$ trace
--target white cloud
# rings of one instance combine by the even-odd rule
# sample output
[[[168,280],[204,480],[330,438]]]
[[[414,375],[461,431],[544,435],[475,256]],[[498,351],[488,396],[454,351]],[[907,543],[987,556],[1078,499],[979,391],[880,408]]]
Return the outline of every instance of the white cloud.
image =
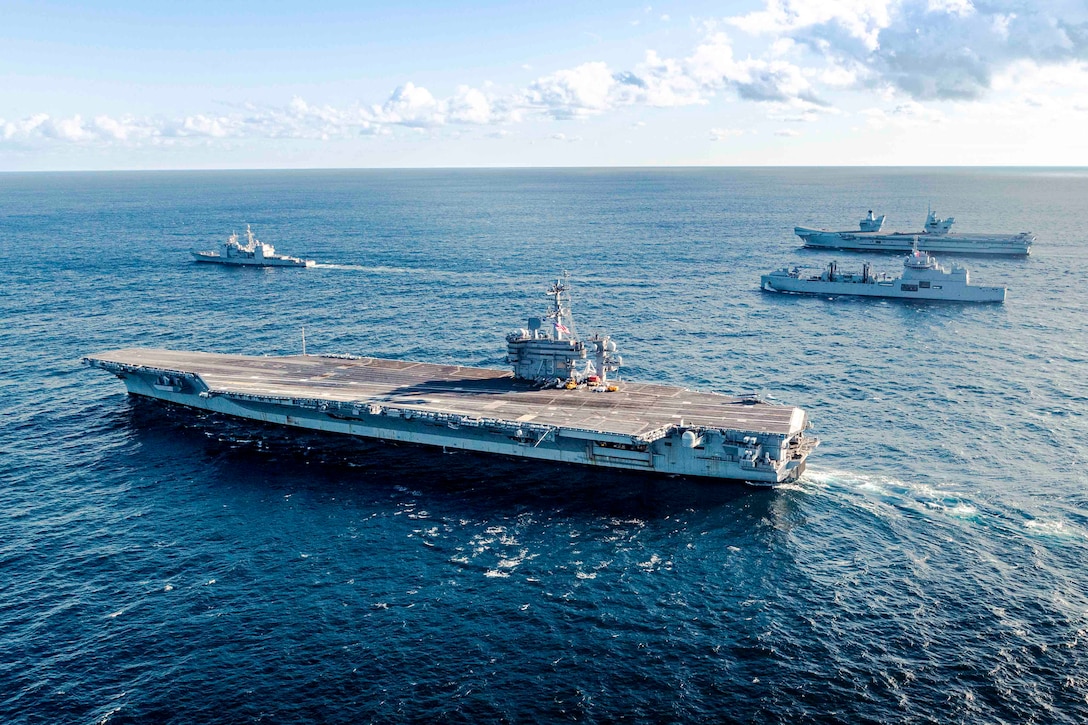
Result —
[[[620,75],[627,101],[631,103],[640,102],[654,107],[665,108],[707,103],[706,90],[689,72],[682,61],[661,58],[653,51],[648,51],[643,62],[635,66],[634,70]]]
[[[1088,88],[1088,62],[1071,62],[1044,65],[1030,60],[1023,60],[1011,64],[993,77],[993,90],[1015,93],[1027,93],[1037,91],[1083,94]]]
[[[721,141],[726,139],[743,135],[744,131],[739,129],[717,128],[710,129],[710,140],[715,141]]]
[[[892,111],[892,115],[912,122],[925,123],[939,123],[944,120],[944,114],[939,110],[927,107],[915,101],[905,101],[895,107]]]
[[[81,116],[77,114],[73,117],[68,119],[61,119],[48,123],[43,126],[43,132],[49,136],[68,141],[83,141],[91,138],[94,134],[93,130],[85,128]]]
[[[100,115],[95,118],[93,123],[94,127],[101,133],[103,137],[118,141],[126,141],[133,135],[139,132],[141,126],[132,119],[114,119],[105,115]]]
[[[572,69],[562,70],[534,81],[525,94],[524,103],[529,108],[557,119],[582,119],[620,107],[638,104],[661,108],[669,108],[708,103],[718,92],[729,91],[742,100],[822,107],[827,105],[818,95],[800,67],[782,59],[735,59],[730,41],[724,33],[713,33],[697,46],[688,57],[680,59],[662,58],[654,50],[647,51],[643,61],[630,70],[616,71],[603,62],[587,63]]]
[[[15,122],[0,122],[0,136],[3,140],[27,142],[47,140],[84,144],[133,144],[164,139],[222,139],[252,137],[281,138],[327,138],[331,135],[346,135],[356,128],[372,127],[369,121],[329,108],[312,108],[296,97],[286,108],[251,110],[226,115],[197,114],[176,118],[139,118],[131,116],[113,117],[101,114],[88,123],[78,114],[68,118],[54,119],[43,113]]]
[[[1088,60],[1088,4],[1071,0],[1040,2],[1033,0],[990,0],[977,4],[967,0],[767,0],[765,9],[726,21],[754,36],[772,35],[777,41],[786,38],[803,45],[823,62],[849,69],[856,75],[858,88],[888,86],[919,100],[980,99],[991,90],[994,76],[1016,60],[1032,60],[1045,64]]]
[[[719,32],[711,35],[695,48],[691,55],[678,64],[683,71],[683,77],[696,84],[699,90],[705,94],[721,90],[732,90],[740,99],[759,102],[770,101],[780,102],[799,101],[823,105],[800,67],[782,58],[759,59],[755,58],[735,59],[729,37]],[[771,52],[784,52],[783,47]]]
[[[893,0],[767,0],[765,9],[750,13],[744,16],[728,18],[727,22],[750,34],[756,35],[765,34],[787,36],[812,27],[833,27],[844,36],[871,50],[877,48],[879,31],[890,24],[890,10]]]
[[[1078,0],[766,0],[761,10],[703,23],[700,37],[687,51],[668,58],[648,49],[639,63],[615,67],[597,59],[542,75],[522,88],[460,85],[446,98],[408,80],[381,102],[342,107],[312,105],[298,97],[283,106],[247,107],[225,113],[200,111],[174,117],[111,115],[54,117],[40,112],[17,120],[0,120],[0,143],[131,145],[260,138],[321,140],[405,132],[484,135],[528,119],[585,120],[636,105],[662,109],[735,102],[755,104],[772,123],[808,122],[841,113],[843,94],[859,93],[873,99],[871,108],[862,114],[870,125],[930,125],[947,120],[947,113],[965,114],[963,101],[980,102],[992,96],[1058,113],[1083,109],[1088,91],[1088,3]],[[730,129],[711,129],[711,139],[720,140],[734,134]],[[748,35],[738,44],[720,28]]]
[[[199,137],[224,138],[235,133],[245,122],[241,119],[224,116],[216,117],[199,114],[181,119],[180,123],[171,123],[166,125],[161,135],[185,137]]]
[[[525,92],[525,103],[532,108],[537,109],[555,118],[583,118],[605,112],[614,106],[615,102],[612,92],[618,82],[604,62],[589,62],[572,69],[562,70],[534,81]]]
[[[442,125],[446,122],[445,113],[443,107],[426,88],[419,87],[410,81],[396,89],[383,106],[373,108],[373,116],[376,122],[394,124],[417,128],[427,128]]]
[[[458,122],[483,125],[489,123],[492,119],[491,105],[489,99],[482,91],[464,86],[459,86],[456,95],[449,101],[449,117],[452,122]]]
[[[733,57],[732,47],[728,37],[723,33],[714,33],[705,39],[684,62],[685,71],[692,79],[701,85],[708,86],[718,86],[723,78],[735,77],[736,62]]]
[[[157,133],[153,123],[128,117],[116,119],[101,114],[88,122],[78,114],[68,118],[52,118],[47,114],[39,113],[18,121],[0,121],[0,139],[7,141],[24,141],[34,139],[42,139],[61,142],[82,143],[98,141],[112,141],[121,142],[136,138],[147,138]]]
[[[644,60],[630,70],[616,71],[603,62],[586,63],[572,69],[561,70],[534,81],[524,95],[524,106],[557,119],[582,119],[625,106],[640,104],[661,108],[671,108],[708,103],[717,93],[729,91],[741,100],[776,103],[791,103],[808,107],[823,107],[828,104],[820,98],[800,67],[784,59],[734,58],[732,46],[727,36],[721,32],[709,34],[685,59],[663,58],[652,50],[646,52]]]
[[[878,128],[894,127],[901,128],[915,127],[938,124],[946,120],[945,114],[939,110],[927,107],[922,104],[912,100],[907,100],[888,110],[877,108],[867,109],[861,112],[871,127]]]
[[[927,0],[927,12],[941,12],[962,17],[975,13],[975,8],[970,0]]]
[[[42,112],[14,122],[0,119],[0,142],[63,142],[81,144],[136,144],[156,140],[269,138],[326,140],[364,135],[388,135],[390,126],[425,131],[450,124],[481,125],[520,120],[516,110],[497,108],[484,91],[462,85],[450,99],[438,100],[426,89],[409,82],[396,89],[384,104],[368,107],[340,108],[312,105],[297,96],[284,107],[247,107],[228,114],[199,113],[171,118],[98,115],[90,122],[78,114],[64,118],[54,118]]]
[[[859,79],[859,71],[855,68],[851,68],[832,63],[821,69],[816,76],[820,84],[827,87],[848,88],[857,84]]]
[[[842,113],[836,109],[829,109],[793,103],[781,103],[777,104],[769,104],[767,118],[776,121],[781,121],[793,123],[802,123],[815,122],[827,114],[838,115]]]
[[[775,131],[774,135],[781,137],[796,137],[802,135],[798,131],[790,129],[783,129]]]

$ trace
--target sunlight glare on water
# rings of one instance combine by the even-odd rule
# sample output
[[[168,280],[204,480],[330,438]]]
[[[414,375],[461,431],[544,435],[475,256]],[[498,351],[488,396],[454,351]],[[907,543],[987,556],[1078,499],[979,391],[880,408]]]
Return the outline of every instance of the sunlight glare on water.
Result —
[[[1083,722],[1088,718],[1088,493],[1088,399],[1082,387],[1088,359],[1088,172],[1020,169],[629,169],[617,170],[223,172],[0,175],[0,308],[9,324],[0,350],[4,511],[0,521],[0,715],[5,722],[330,722],[399,721]],[[547,283],[570,269],[578,330],[613,334],[626,361],[621,377],[731,393],[754,392],[807,410],[822,440],[802,481],[773,490],[658,479],[322,436],[178,410],[127,397],[119,380],[79,365],[82,355],[134,345],[262,355],[300,353],[302,326],[311,352],[344,353],[503,368],[506,333],[543,309]],[[975,282],[1009,286],[1006,304],[977,306],[775,296],[758,289],[759,274],[794,263],[897,270],[897,258],[801,250],[794,224],[849,228],[872,207],[892,229],[920,228],[930,202],[965,231],[1034,231],[1040,238],[1030,258],[963,258]],[[313,269],[235,269],[193,264],[188,250],[210,248],[246,223],[281,253],[319,261]]]

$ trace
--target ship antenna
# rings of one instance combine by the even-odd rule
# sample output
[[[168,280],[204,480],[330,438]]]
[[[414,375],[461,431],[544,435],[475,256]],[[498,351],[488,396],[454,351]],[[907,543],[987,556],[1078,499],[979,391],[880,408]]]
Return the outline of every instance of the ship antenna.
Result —
[[[569,272],[563,271],[563,278],[557,279],[547,292],[552,298],[552,309],[547,316],[552,319],[556,340],[562,340],[564,335],[573,340],[577,340],[570,308],[569,281]]]

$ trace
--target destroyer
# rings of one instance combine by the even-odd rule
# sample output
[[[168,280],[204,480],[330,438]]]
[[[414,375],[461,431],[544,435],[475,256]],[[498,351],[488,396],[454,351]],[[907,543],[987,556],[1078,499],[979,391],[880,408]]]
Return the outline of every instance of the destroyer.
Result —
[[[803,241],[805,247],[862,251],[910,251],[913,238],[918,237],[920,250],[928,252],[948,252],[961,254],[1028,255],[1036,237],[1030,231],[1016,234],[1002,233],[954,233],[950,231],[955,218],[941,219],[930,209],[923,231],[881,233],[885,215],[875,217],[870,209],[866,218],[861,220],[858,230],[846,231],[832,231],[798,226],[793,230]]]
[[[568,285],[558,280],[548,292],[553,301],[546,316],[529,318],[527,327],[507,335],[507,359],[514,371],[347,356],[248,356],[149,349],[116,350],[87,357],[83,363],[112,372],[125,383],[129,393],[200,409],[277,424],[389,440],[593,466],[718,479],[737,479],[764,486],[798,479],[818,440],[807,434],[808,420],[803,409],[765,403],[752,396],[734,397],[660,385],[615,381],[609,377],[622,363],[609,336],[578,339],[570,316]]]
[[[761,288],[766,291],[801,294],[858,296],[905,299],[938,300],[964,302],[1004,302],[1006,287],[970,285],[968,269],[953,264],[951,270],[938,264],[934,257],[916,248],[904,260],[904,271],[901,277],[889,277],[885,274],[874,275],[869,263],[864,264],[861,272],[843,272],[838,269],[837,262],[832,262],[819,275],[806,275],[800,268],[784,269],[761,276]]]
[[[273,267],[311,267],[315,265],[314,261],[276,254],[274,246],[258,241],[247,224],[246,231],[246,244],[239,243],[238,234],[232,233],[219,251],[190,251],[197,261],[231,265]]]

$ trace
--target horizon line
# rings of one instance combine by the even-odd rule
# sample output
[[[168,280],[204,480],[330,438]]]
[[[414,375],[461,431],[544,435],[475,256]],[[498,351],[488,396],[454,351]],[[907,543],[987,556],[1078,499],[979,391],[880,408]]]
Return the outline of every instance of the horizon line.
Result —
[[[1046,165],[1010,164],[973,165],[895,164],[891,165],[859,164],[777,164],[755,165],[750,164],[722,165],[661,164],[657,165],[555,166],[423,166],[295,167],[212,167],[174,168],[46,169],[0,170],[0,174],[99,173],[173,173],[196,172],[270,172],[357,171],[518,171],[629,170],[672,170],[749,169],[964,169],[1069,170],[1088,169],[1088,165]]]

